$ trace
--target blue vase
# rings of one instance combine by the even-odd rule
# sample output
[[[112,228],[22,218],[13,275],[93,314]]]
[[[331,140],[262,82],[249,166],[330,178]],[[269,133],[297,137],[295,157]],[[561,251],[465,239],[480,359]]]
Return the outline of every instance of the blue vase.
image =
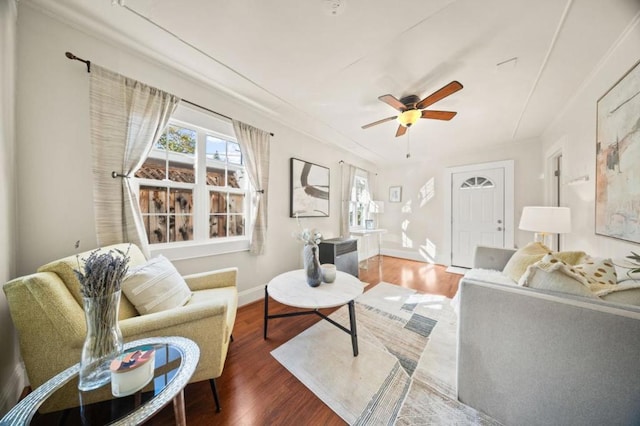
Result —
[[[322,276],[321,269],[318,257],[318,246],[315,244],[306,244],[303,249],[304,269],[306,273],[306,278],[308,285],[312,287],[316,287],[320,285],[322,281]]]

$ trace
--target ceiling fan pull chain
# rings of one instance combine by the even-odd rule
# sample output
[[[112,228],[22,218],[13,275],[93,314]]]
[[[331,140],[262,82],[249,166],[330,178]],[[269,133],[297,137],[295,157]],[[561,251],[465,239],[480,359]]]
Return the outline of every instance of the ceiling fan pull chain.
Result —
[[[412,129],[408,128],[407,141],[407,151],[406,158],[409,159],[411,155],[410,152],[410,138],[411,130]]]

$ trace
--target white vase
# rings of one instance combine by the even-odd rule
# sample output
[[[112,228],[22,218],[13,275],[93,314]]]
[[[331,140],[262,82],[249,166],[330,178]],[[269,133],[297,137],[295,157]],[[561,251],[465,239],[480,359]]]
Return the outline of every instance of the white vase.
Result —
[[[321,265],[322,275],[322,280],[326,283],[332,283],[335,281],[336,277],[336,266],[333,264],[323,264]]]

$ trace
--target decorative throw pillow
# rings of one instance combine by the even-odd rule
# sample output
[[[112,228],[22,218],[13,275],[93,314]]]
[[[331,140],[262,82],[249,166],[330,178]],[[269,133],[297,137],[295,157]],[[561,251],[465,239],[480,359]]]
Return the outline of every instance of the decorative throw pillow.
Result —
[[[585,252],[581,251],[562,251],[560,252],[552,252],[551,254],[556,258],[563,261],[569,265],[574,265],[578,264],[583,263],[584,259],[589,256]]]
[[[505,266],[502,272],[514,281],[518,282],[529,266],[539,261],[543,256],[551,251],[549,248],[538,242],[532,242],[519,249],[514,253]]]
[[[529,266],[541,260],[546,254],[552,254],[557,259],[562,261],[567,264],[572,265],[580,262],[587,254],[582,251],[573,251],[553,252],[543,244],[538,242],[533,242],[515,252],[505,267],[503,273],[515,281],[518,282]]]
[[[582,263],[574,266],[577,271],[585,276],[589,280],[590,284],[601,285],[615,285],[617,282],[617,274],[612,260],[608,258],[595,258],[587,257]]]
[[[182,277],[168,259],[160,255],[151,259],[144,264],[131,269],[122,284],[122,290],[127,298],[132,302],[139,314],[143,315],[183,306],[191,299],[191,291]]]
[[[590,291],[587,280],[583,277],[570,272],[571,266],[562,261],[555,258],[551,255],[546,255],[542,260],[528,267],[527,270],[520,280],[519,285],[532,288],[576,295],[593,298],[598,297]]]

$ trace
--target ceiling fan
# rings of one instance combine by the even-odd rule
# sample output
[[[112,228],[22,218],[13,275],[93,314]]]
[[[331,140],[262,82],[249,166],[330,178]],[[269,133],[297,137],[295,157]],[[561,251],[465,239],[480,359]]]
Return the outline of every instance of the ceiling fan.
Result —
[[[400,123],[396,133],[396,137],[404,135],[408,127],[412,126],[419,118],[445,120],[450,120],[458,113],[450,111],[426,110],[426,108],[444,98],[462,89],[462,84],[457,81],[453,81],[421,100],[417,95],[409,95],[399,100],[391,94],[383,95],[377,98],[400,112],[400,114],[395,116],[385,118],[362,126],[362,130],[392,120],[396,120]]]

